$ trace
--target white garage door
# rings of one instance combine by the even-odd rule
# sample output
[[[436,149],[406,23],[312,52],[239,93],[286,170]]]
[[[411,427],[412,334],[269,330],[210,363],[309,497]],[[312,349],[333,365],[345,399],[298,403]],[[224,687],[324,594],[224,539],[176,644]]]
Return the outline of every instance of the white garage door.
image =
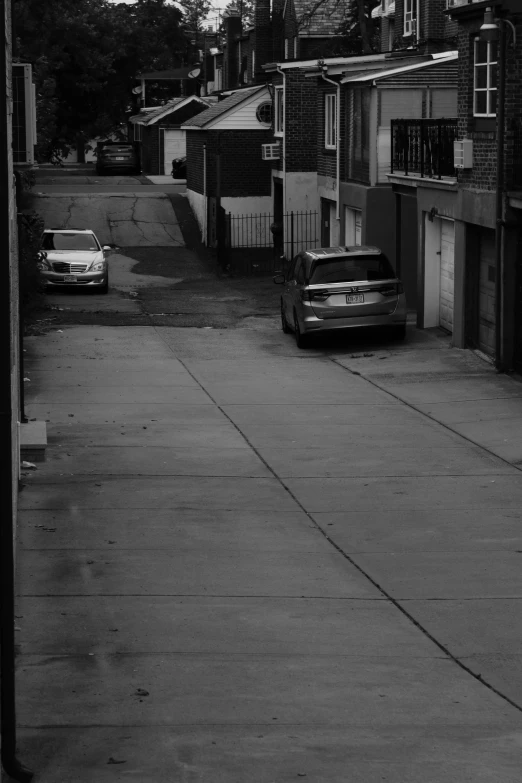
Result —
[[[164,130],[164,174],[170,174],[172,169],[172,160],[182,157],[186,154],[186,131],[177,129],[175,130]]]
[[[441,237],[440,290],[440,301],[439,318],[440,326],[452,333],[453,331],[454,297],[454,225],[453,221],[447,220],[441,220]]]

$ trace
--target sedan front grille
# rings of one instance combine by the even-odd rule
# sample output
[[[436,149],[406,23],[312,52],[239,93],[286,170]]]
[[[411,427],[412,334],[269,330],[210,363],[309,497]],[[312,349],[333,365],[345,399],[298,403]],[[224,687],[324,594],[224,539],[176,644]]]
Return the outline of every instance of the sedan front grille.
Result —
[[[76,274],[85,272],[88,268],[88,264],[75,263],[61,262],[54,262],[53,265],[53,271],[64,274]]]

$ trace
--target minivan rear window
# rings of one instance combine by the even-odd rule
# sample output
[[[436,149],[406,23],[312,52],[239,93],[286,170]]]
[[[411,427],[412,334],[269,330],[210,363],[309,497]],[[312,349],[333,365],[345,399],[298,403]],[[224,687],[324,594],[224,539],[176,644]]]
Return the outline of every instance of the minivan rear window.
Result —
[[[397,278],[393,269],[385,254],[377,255],[344,256],[315,260],[311,270],[309,284],[365,281],[388,280]]]
[[[133,149],[132,145],[122,145],[118,146],[114,145],[106,145],[102,147],[102,152],[127,153],[133,153]]]

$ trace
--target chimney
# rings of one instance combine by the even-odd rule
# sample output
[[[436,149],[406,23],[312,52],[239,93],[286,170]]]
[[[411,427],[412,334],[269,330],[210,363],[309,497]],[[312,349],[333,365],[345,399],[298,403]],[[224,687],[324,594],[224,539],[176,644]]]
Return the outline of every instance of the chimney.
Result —
[[[270,10],[270,0],[255,0],[254,19],[254,37],[255,67],[254,82],[262,82],[266,81],[266,75],[262,69],[262,66],[273,61],[272,28]]]
[[[272,55],[273,61],[278,62],[282,61],[284,58],[284,8],[285,4],[284,0],[273,0],[272,11]]]
[[[223,15],[223,21],[225,32],[224,82],[223,85],[225,89],[230,89],[238,86],[239,75],[238,58],[239,37],[241,36],[241,17],[239,11],[234,9],[226,9]]]

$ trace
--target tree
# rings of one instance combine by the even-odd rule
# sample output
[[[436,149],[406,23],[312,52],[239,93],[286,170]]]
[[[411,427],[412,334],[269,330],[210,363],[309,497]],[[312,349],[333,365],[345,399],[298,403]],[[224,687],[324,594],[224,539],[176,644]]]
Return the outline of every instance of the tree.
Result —
[[[341,6],[345,11],[344,19],[337,32],[339,37],[333,39],[329,53],[322,52],[330,56],[342,56],[371,54],[379,51],[379,23],[375,24],[371,14],[372,10],[380,4],[380,0],[312,0],[297,19],[298,28],[307,27],[318,13],[334,14]]]
[[[13,6],[17,59],[33,63],[37,97],[38,159],[49,160],[57,153],[66,154],[71,146],[97,136],[103,136],[121,128],[131,107],[131,96],[137,73],[141,71],[172,68],[181,63],[187,43],[182,33],[183,21],[181,11],[164,0],[139,0],[131,5],[124,3],[114,4],[104,0],[45,0],[15,0]]]

